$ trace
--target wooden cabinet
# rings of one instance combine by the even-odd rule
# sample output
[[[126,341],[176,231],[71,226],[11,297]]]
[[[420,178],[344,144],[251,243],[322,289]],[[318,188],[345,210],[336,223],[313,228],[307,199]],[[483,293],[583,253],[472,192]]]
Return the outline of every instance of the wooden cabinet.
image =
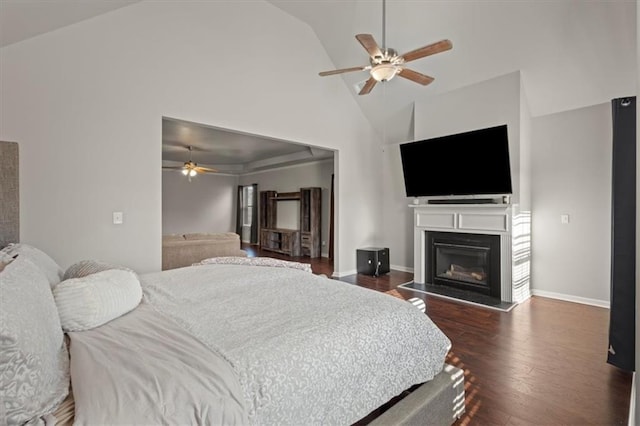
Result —
[[[260,221],[259,219],[260,228],[268,229],[277,228],[277,206],[276,201],[277,191],[260,191],[260,198],[259,213]]]
[[[263,249],[294,256],[321,257],[321,207],[322,189],[318,187],[309,188],[301,188],[299,192],[278,193],[274,191],[261,191],[260,196],[260,244]],[[277,228],[277,206],[279,201],[299,202],[300,216],[299,230]]]
[[[301,251],[302,255],[309,256],[313,258],[321,256],[321,188],[314,187],[312,188],[301,188],[300,193],[300,221]]]
[[[261,229],[261,237],[260,241],[262,249],[292,256],[300,256],[300,234],[298,230],[276,228],[274,229]]]

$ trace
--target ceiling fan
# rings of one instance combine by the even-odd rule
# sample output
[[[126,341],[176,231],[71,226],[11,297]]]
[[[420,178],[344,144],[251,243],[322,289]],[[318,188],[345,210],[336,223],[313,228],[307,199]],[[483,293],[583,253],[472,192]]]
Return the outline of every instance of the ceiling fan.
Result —
[[[192,153],[193,149],[192,146],[188,146],[189,154],[189,161],[185,162],[183,166],[164,166],[161,168],[168,170],[181,170],[182,174],[188,177],[190,183],[192,177],[196,176],[199,173],[215,173],[218,171],[215,169],[198,166],[198,164],[192,161]]]
[[[399,56],[395,49],[386,47],[385,30],[386,0],[382,1],[382,17],[383,21],[382,30],[382,48],[380,48],[371,34],[356,34],[356,38],[369,54],[370,65],[320,72],[319,76],[326,76],[356,71],[369,71],[370,77],[361,89],[358,95],[364,95],[370,93],[374,86],[379,82],[389,81],[397,75],[412,81],[426,86],[432,82],[434,78],[407,68],[403,64],[428,56],[450,50],[453,46],[450,40],[442,40],[411,51]]]

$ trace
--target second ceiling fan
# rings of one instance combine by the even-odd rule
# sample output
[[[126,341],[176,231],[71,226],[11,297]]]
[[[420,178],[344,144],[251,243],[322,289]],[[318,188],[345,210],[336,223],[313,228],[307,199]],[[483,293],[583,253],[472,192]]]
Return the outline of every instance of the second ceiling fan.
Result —
[[[181,170],[182,174],[188,177],[189,183],[191,180],[191,178],[195,176],[199,173],[217,173],[216,169],[209,168],[200,166],[196,163],[192,161],[192,153],[193,149],[192,146],[188,146],[189,154],[189,161],[185,162],[183,166],[163,166],[162,169],[173,170]]]
[[[368,53],[370,65],[320,72],[320,77],[357,71],[369,71],[370,77],[360,91],[359,95],[369,94],[378,82],[388,81],[397,75],[422,85],[427,85],[434,81],[433,77],[417,72],[405,67],[404,64],[421,58],[446,51],[452,48],[452,42],[446,39],[424,46],[401,55],[394,49],[386,47],[385,33],[386,1],[382,1],[382,47],[381,49],[371,34],[359,34],[355,36]]]

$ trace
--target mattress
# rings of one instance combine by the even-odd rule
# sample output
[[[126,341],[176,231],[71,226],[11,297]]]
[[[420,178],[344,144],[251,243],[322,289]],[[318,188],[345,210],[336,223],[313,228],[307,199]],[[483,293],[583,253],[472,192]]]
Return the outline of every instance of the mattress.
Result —
[[[70,334],[71,376],[75,399],[76,424],[100,423],[229,424],[351,424],[411,386],[428,381],[441,372],[451,343],[429,318],[410,304],[388,295],[292,269],[234,265],[202,265],[140,276],[144,294],[143,303],[131,313],[93,330]]]
[[[226,358],[237,375],[243,390],[249,421],[256,424],[351,424],[411,386],[428,381],[442,370],[450,342],[428,317],[408,303],[382,293],[292,269],[233,265],[202,265],[142,276],[141,281],[146,301],[156,309],[175,321],[209,348]]]

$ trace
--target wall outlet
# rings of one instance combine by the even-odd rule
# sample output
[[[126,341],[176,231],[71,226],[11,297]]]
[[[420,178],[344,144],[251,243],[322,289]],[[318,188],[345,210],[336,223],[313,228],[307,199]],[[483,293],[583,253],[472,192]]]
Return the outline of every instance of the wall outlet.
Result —
[[[114,224],[118,225],[123,224],[123,212],[113,212],[113,224]]]
[[[570,216],[567,214],[562,214],[560,218],[561,220],[561,224],[569,224],[570,220]]]

